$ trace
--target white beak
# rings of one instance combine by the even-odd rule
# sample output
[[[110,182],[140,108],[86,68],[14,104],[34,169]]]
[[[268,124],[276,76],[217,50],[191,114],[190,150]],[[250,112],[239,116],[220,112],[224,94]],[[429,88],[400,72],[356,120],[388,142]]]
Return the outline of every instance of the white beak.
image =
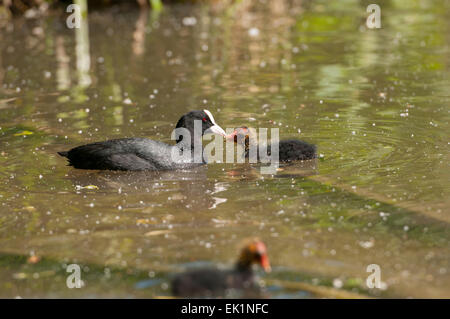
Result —
[[[216,124],[214,124],[214,125],[207,129],[204,133],[205,134],[209,134],[209,133],[221,135],[225,137],[227,135],[225,131],[219,126]]]

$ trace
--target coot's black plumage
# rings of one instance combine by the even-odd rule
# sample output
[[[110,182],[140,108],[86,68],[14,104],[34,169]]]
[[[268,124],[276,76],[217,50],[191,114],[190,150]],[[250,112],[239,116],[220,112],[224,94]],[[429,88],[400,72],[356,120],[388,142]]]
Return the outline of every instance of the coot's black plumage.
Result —
[[[317,157],[316,146],[300,140],[292,139],[282,140],[278,142],[279,162],[289,162],[299,160],[309,160]],[[227,140],[232,140],[236,143],[243,144],[245,153],[244,156],[248,159],[250,155],[250,143],[254,141],[257,151],[257,159],[259,162],[260,158],[259,149],[251,130],[244,126],[235,129],[233,133],[227,136]],[[269,145],[267,147],[267,154],[270,155],[272,147],[276,145]]]
[[[169,145],[162,142],[156,141],[146,138],[125,138],[93,143],[76,147],[68,151],[57,153],[60,155],[68,158],[70,165],[76,168],[85,169],[116,170],[164,170],[190,168],[204,163],[202,154],[194,159],[194,146],[196,147],[195,152],[202,152],[201,145],[201,136],[207,133],[213,133],[225,136],[224,130],[216,124],[212,115],[208,110],[198,110],[192,111],[182,116],[176,125],[176,129],[185,129],[190,132],[191,139],[183,139],[183,136],[178,137],[175,145]],[[199,120],[201,124],[201,134],[194,135],[194,121]],[[188,154],[189,156],[182,157],[181,154]],[[173,157],[177,153],[180,157]]]
[[[265,244],[262,241],[255,239],[244,247],[234,269],[222,270],[214,268],[200,269],[183,273],[178,275],[173,279],[171,287],[173,295],[179,297],[221,297],[226,296],[230,292],[240,292],[245,294],[246,292],[259,293],[260,287],[255,280],[255,276],[252,269],[252,264],[259,264],[265,271],[270,272],[270,265]]]

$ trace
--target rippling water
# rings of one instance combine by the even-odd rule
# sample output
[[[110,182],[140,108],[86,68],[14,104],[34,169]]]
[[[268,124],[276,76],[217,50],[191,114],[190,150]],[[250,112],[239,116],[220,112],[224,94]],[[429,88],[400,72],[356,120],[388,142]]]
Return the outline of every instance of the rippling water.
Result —
[[[302,298],[332,296],[334,289],[373,296],[396,297],[450,297],[449,204],[449,18],[449,2],[389,1],[382,4],[382,30],[365,30],[365,6],[350,0],[344,6],[324,1],[264,1],[256,5],[244,0],[226,8],[216,5],[168,6],[159,14],[122,7],[89,12],[89,34],[78,36],[64,25],[65,16],[54,15],[38,20],[17,19],[0,30],[0,282],[0,296],[47,297],[149,297],[168,294],[168,280],[173,273],[205,263],[232,264],[241,240],[249,236],[259,236],[267,243],[274,272],[262,276],[272,297]],[[276,176],[261,175],[256,165],[214,163],[191,171],[151,173],[98,172],[72,169],[55,153],[85,143],[119,137],[143,136],[167,142],[178,118],[189,109],[208,108],[221,126],[280,127],[280,138],[298,138],[317,144],[320,156],[316,163],[283,167]],[[84,289],[66,289],[64,265],[74,262],[83,265]],[[380,264],[383,290],[368,289],[365,284],[368,264]],[[286,282],[331,287],[325,295],[304,287],[290,287]],[[25,262],[30,253],[43,257],[36,265]],[[89,71],[76,66],[90,61]]]

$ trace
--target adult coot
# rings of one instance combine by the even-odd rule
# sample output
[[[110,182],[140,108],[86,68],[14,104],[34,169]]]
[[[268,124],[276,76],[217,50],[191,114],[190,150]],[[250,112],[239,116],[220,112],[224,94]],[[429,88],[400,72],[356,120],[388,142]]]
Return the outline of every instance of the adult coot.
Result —
[[[316,150],[316,146],[300,140],[292,139],[278,141],[279,158],[279,162],[289,162],[299,160],[309,160],[317,157]],[[258,143],[256,140],[256,133],[244,126],[235,129],[234,132],[227,136],[227,140],[233,141],[244,146],[244,155],[247,160],[251,154],[250,149],[250,145],[252,142],[256,150],[257,160],[259,161],[261,157],[259,151]],[[272,147],[269,143],[267,146],[267,154],[270,155]]]
[[[171,145],[146,138],[125,138],[93,143],[76,147],[68,151],[58,152],[59,155],[67,157],[71,166],[82,169],[119,170],[162,170],[181,169],[193,167],[204,163],[201,139],[204,134],[213,133],[226,136],[225,131],[221,127],[216,124],[212,115],[208,110],[196,110],[183,115],[176,124],[176,145]],[[197,128],[194,133],[194,126]]]
[[[243,248],[236,264],[233,269],[225,270],[214,268],[200,269],[186,272],[178,275],[173,279],[171,287],[173,295],[180,297],[213,297],[226,296],[232,292],[254,292],[258,293],[260,286],[256,283],[255,276],[252,269],[252,264],[259,264],[267,273],[271,270],[266,248],[265,244],[258,239],[253,239]]]

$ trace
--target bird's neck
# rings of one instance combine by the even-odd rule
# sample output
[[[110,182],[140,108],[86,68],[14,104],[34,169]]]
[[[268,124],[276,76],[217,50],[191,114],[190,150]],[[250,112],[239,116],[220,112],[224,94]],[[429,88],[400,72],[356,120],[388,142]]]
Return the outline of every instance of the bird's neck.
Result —
[[[245,272],[252,273],[252,263],[247,260],[243,259],[239,259],[235,266],[235,269],[240,272]]]
[[[184,128],[178,133],[180,133],[177,137],[175,146],[179,151],[179,155],[182,160],[183,161],[201,163],[206,163],[205,158],[204,160],[203,155],[202,136],[197,133],[197,135],[194,134],[194,129],[190,129],[182,126],[177,126],[177,128]]]
[[[244,145],[244,157],[245,159],[249,159],[250,155],[250,143],[255,150],[256,154],[256,159],[259,160],[260,158],[259,149],[259,145],[257,141],[256,140],[252,140],[250,141],[246,141]],[[267,148],[270,153],[270,145],[268,145]]]
[[[180,148],[186,149],[193,150],[198,146],[201,150],[202,148],[202,135],[197,134],[196,136],[194,133],[194,129],[192,128],[188,128],[183,126],[179,126],[177,125],[176,129],[180,129],[180,134],[181,135],[177,136],[176,143]]]

